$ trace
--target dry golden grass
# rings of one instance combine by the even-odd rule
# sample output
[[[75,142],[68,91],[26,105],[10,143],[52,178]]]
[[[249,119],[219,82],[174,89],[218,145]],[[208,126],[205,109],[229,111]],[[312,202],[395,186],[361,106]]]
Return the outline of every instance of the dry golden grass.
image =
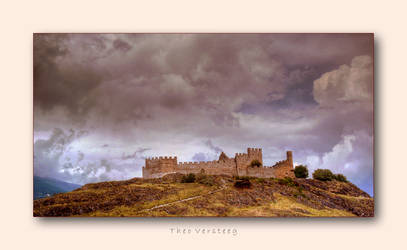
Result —
[[[80,189],[68,193],[56,195],[52,197],[34,201],[34,216],[105,216],[109,217],[132,216],[136,217],[173,216],[205,216],[268,217],[334,217],[373,216],[374,201],[369,196],[352,184],[336,182],[321,182],[313,180],[294,180],[289,182],[275,179],[251,179],[252,188],[237,188],[233,186],[233,179],[228,177],[216,177],[216,185],[208,185],[197,183],[180,183],[180,177],[166,177],[165,181],[134,179],[127,181],[98,183],[86,185]]]

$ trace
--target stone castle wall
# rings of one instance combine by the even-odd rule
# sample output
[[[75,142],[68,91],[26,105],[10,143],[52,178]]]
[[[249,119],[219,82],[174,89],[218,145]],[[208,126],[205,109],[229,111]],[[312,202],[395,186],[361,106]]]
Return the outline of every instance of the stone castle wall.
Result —
[[[185,174],[192,173],[199,173],[202,169],[206,174],[215,175],[219,175],[223,174],[232,176],[237,174],[236,173],[235,163],[234,159],[226,159],[228,160],[223,160],[204,162],[182,162],[178,163],[177,168],[177,172]]]
[[[177,169],[177,157],[152,157],[154,158],[149,158],[145,159],[145,167],[143,167],[143,178],[158,178],[169,173],[175,173]]]
[[[262,165],[263,163],[262,154],[262,150],[257,148],[248,148],[246,153],[236,153],[235,156],[236,165],[237,171],[237,175],[240,176],[248,176],[248,167],[253,160],[258,160]]]
[[[210,175],[246,176],[262,177],[266,178],[271,177],[282,178],[286,176],[294,177],[293,168],[292,151],[287,151],[287,159],[282,161],[277,162],[274,166],[269,167],[265,166],[257,167],[258,166],[251,167],[250,164],[253,160],[257,160],[263,165],[262,153],[262,149],[256,148],[248,148],[246,153],[236,153],[234,158],[228,158],[223,152],[218,160],[206,162],[181,162],[177,163],[177,157],[155,157],[146,159],[146,164],[143,168],[143,178],[158,178],[170,173],[180,173],[182,174],[197,173],[203,172]]]

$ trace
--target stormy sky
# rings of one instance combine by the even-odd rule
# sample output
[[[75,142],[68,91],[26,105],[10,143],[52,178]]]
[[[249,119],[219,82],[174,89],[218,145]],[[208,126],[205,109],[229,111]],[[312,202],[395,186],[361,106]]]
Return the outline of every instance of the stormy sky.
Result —
[[[295,164],[307,164],[311,173],[318,168],[327,168],[336,173],[343,173],[354,183],[369,193],[373,193],[373,37],[369,34],[34,34],[34,174],[80,184],[109,180],[119,180],[140,176],[145,156],[178,156],[178,161],[203,161],[216,159],[222,150],[230,157],[236,152],[245,152],[247,147],[262,147],[265,166],[285,158],[285,150],[292,150]]]

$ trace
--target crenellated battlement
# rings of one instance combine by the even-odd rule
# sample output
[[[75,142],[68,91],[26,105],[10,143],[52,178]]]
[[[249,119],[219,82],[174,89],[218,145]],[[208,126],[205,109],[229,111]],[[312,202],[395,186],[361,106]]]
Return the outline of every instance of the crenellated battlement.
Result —
[[[145,160],[152,161],[156,161],[165,159],[172,160],[177,160],[177,157],[175,156],[161,156],[159,157],[151,157],[145,158]]]
[[[184,174],[193,173],[199,173],[204,172],[208,174],[215,175],[244,176],[273,177],[292,176],[293,165],[292,164],[292,152],[287,150],[287,159],[278,162],[271,167],[263,166],[255,168],[251,167],[251,162],[256,160],[263,164],[262,148],[247,148],[247,153],[236,153],[234,158],[227,157],[225,153],[222,153],[218,160],[211,161],[177,162],[177,156],[164,156],[145,158],[145,167],[143,167],[143,178],[157,178],[170,173],[180,173]]]
[[[248,154],[246,153],[236,153],[235,156],[244,157],[246,156],[247,158]]]
[[[219,162],[215,160],[213,161],[207,161],[191,162],[179,162],[178,165],[192,165],[207,164],[214,164]]]
[[[262,149],[260,148],[248,148],[247,150],[248,154],[257,153],[262,153]]]

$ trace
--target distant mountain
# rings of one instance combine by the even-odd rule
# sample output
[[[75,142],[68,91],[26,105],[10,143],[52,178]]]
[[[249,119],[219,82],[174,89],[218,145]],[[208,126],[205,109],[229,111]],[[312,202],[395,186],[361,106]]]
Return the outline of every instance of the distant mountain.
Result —
[[[34,199],[38,199],[51,196],[57,193],[63,193],[71,191],[81,187],[81,185],[65,182],[55,179],[36,176],[34,176]]]

